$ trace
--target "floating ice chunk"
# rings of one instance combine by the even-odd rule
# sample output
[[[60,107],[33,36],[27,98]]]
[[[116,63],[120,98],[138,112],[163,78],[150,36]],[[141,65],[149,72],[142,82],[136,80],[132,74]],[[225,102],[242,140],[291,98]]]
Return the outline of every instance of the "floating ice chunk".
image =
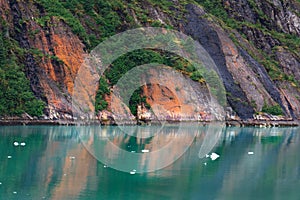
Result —
[[[13,144],[15,146],[19,146],[19,143],[15,141]]]
[[[21,142],[20,144],[21,146],[25,146],[27,144],[25,142]]]
[[[17,194],[16,190],[15,192],[14,190],[13,194]]]
[[[0,182],[0,185],[2,185],[2,182]]]
[[[249,150],[248,155],[253,155],[255,153],[251,151],[250,152]]]
[[[130,171],[130,174],[133,175],[137,172],[135,171]]]
[[[144,153],[148,153],[150,151],[147,149],[143,149],[142,152]]]
[[[235,131],[230,131],[229,135],[232,137],[236,136],[235,135]]]
[[[9,159],[11,159],[13,157],[9,155],[9,156],[6,157]]]
[[[215,160],[220,157],[218,154],[214,153],[213,152],[210,156],[211,160]]]

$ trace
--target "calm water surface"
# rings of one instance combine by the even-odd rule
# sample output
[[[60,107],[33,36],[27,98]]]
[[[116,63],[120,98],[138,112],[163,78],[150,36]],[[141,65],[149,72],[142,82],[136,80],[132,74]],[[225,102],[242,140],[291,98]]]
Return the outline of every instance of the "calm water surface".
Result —
[[[231,200],[250,199],[279,200],[283,199],[292,200],[300,199],[300,128],[223,128],[219,135],[210,141],[204,141],[208,130],[192,124],[188,132],[176,134],[177,126],[172,126],[162,131],[159,136],[154,136],[142,139],[122,133],[117,127],[92,127],[93,131],[83,137],[79,135],[77,128],[73,127],[47,126],[22,126],[0,127],[0,199],[29,199],[56,199],[60,200],[69,199],[135,199],[140,200],[157,199],[178,199]],[[132,162],[124,159],[124,155],[108,146],[108,141],[124,151],[140,153],[144,148],[154,152],[172,141],[176,144],[169,152],[169,156],[163,154],[147,162],[143,160],[132,164],[149,169],[170,158],[176,159],[176,155],[172,154],[173,151],[183,151],[190,140],[192,144],[183,155],[172,164],[160,170],[149,173],[137,173],[133,175],[129,173],[116,170],[95,159],[95,152],[106,156],[111,163]],[[219,159],[213,160],[208,157],[199,158],[199,150],[209,143],[214,148],[208,148],[209,152],[214,152],[220,155]],[[14,146],[14,141],[25,142],[25,146]],[[157,128],[153,126],[146,131]]]

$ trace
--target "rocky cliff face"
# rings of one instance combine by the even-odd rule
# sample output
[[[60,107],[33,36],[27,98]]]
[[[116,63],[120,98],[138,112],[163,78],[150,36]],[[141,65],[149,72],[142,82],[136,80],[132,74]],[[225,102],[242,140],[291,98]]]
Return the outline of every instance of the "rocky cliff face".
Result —
[[[1,1],[1,17],[5,20],[9,27],[9,35],[18,42],[20,48],[26,50],[24,57],[19,60],[25,64],[25,71],[26,75],[30,81],[30,85],[34,93],[37,97],[42,99],[46,102],[47,106],[45,114],[51,118],[71,118],[71,96],[73,88],[73,82],[85,54],[83,42],[75,35],[64,21],[56,17],[50,17],[45,24],[41,25],[38,20],[44,15],[45,11],[43,7],[31,1]]]
[[[56,1],[52,4],[57,6],[57,12],[44,1],[30,1],[0,0],[0,16],[8,28],[7,37],[15,41],[18,48],[24,49],[24,55],[18,57],[18,62],[25,64],[24,72],[30,81],[30,86],[36,97],[46,102],[45,116],[52,118],[71,118],[72,111],[71,98],[76,75],[88,51],[105,37],[137,26],[149,26],[154,25],[169,26],[190,36],[201,44],[214,60],[227,92],[228,107],[234,110],[240,119],[248,119],[268,106],[279,105],[286,117],[295,119],[300,117],[300,46],[299,38],[300,34],[300,2],[293,0],[274,1],[254,0],[248,1],[244,0],[234,1],[230,0],[214,1],[209,2],[200,0],[183,3],[176,1],[163,1],[159,4],[152,1],[125,1],[117,0],[111,3],[99,0],[93,3],[77,1],[72,3]],[[147,96],[147,101],[150,105],[159,104],[175,116],[177,115],[179,103],[176,99],[170,98],[166,103],[165,96],[169,92],[167,88],[156,85],[143,87],[143,95]],[[194,82],[196,90],[200,93],[208,93],[201,83]],[[106,95],[105,99],[109,101],[110,97]],[[177,80],[169,80],[171,84]],[[197,111],[202,112],[204,108]],[[226,15],[226,19],[221,17]],[[109,105],[107,109],[112,109]]]
[[[187,24],[187,33],[190,34],[199,41],[207,49],[219,68],[220,73],[227,91],[229,93],[228,98],[229,105],[236,111],[241,118],[251,118],[255,111],[260,111],[265,103],[271,104],[278,103],[284,111],[287,116],[295,117],[294,109],[290,107],[298,107],[299,102],[297,101],[291,105],[289,99],[290,97],[285,95],[277,85],[281,82],[289,83],[279,80],[272,80],[268,74],[265,68],[249,55],[248,48],[252,46],[249,42],[254,42],[256,48],[270,53],[272,47],[276,46],[276,39],[274,39],[269,35],[265,35],[255,36],[251,38],[243,39],[239,32],[233,32],[237,40],[236,44],[230,39],[226,30],[202,17],[201,17],[204,13],[200,8],[193,5],[189,5],[190,17]],[[299,69],[299,63],[295,62],[295,66],[291,67],[295,70]],[[253,29],[251,28],[246,28],[248,33],[252,33]],[[297,55],[293,55],[289,53],[293,61]],[[253,49],[254,52],[259,55],[260,53]],[[252,13],[249,10],[244,13]],[[237,7],[237,11],[242,12]],[[238,16],[243,16],[241,12]],[[298,22],[289,22],[293,24]],[[299,116],[299,112],[295,115]],[[256,20],[254,18],[250,20]],[[232,13],[233,11],[228,12]]]

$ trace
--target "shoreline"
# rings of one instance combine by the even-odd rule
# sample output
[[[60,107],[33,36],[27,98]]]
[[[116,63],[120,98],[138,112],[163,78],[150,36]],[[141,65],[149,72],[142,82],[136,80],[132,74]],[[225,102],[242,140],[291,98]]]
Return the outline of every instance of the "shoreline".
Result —
[[[85,125],[118,125],[115,123],[113,123],[109,121],[102,121],[102,122],[98,120],[86,122],[70,120],[60,120],[30,119],[0,119],[0,126],[11,126],[26,125],[30,126],[39,125],[68,126]],[[244,127],[295,127],[300,126],[300,121],[298,120],[280,120],[276,121],[268,120],[256,120],[250,119],[252,120],[237,121],[239,120],[226,120],[225,122],[227,127],[233,126]],[[168,121],[168,123],[172,124],[181,123],[179,122],[195,123],[199,123],[199,125],[204,125],[204,126],[212,122],[208,121]],[[122,125],[138,125],[136,122],[136,124],[131,121],[131,122],[127,121]],[[149,124],[161,124],[158,122],[152,122]]]

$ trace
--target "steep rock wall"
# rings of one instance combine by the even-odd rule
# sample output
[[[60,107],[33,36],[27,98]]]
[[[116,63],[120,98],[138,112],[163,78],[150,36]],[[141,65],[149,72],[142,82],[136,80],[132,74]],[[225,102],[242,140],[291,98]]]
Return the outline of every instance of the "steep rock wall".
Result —
[[[150,26],[152,21],[157,21],[163,25],[169,25],[197,40],[207,51],[213,59],[217,66],[227,92],[228,105],[243,119],[252,118],[255,113],[260,111],[266,102],[269,105],[279,104],[287,117],[300,118],[300,93],[299,89],[300,75],[300,56],[296,41],[300,34],[299,17],[300,3],[293,0],[279,1],[239,0],[241,1],[226,0],[222,1],[222,5],[230,17],[240,22],[236,30],[224,26],[221,20],[209,17],[202,7],[194,3],[185,5],[177,1],[172,1],[173,6],[166,10],[145,0],[134,4],[140,9],[134,9],[128,6],[126,12],[133,17],[133,25],[129,24],[123,11],[118,8],[111,11],[120,15],[122,24],[115,31],[121,31],[137,25],[144,26]],[[46,115],[51,118],[69,118],[72,111],[71,98],[74,85],[74,80],[87,52],[87,42],[77,35],[63,17],[53,16],[49,17],[45,8],[37,1],[18,1],[14,0],[6,1],[1,0],[0,5],[0,15],[9,27],[8,33],[10,37],[17,41],[19,47],[25,50],[24,56],[19,60],[25,64],[25,72],[30,82],[31,88],[36,96],[47,103]],[[166,104],[166,108],[175,112],[180,103],[175,100],[162,102],[168,92],[167,88],[156,85],[143,88],[143,93],[147,96],[148,102],[153,105],[157,103]],[[103,34],[97,29],[102,27],[88,15],[77,15],[73,13],[79,20],[88,33],[101,38]],[[269,65],[261,62],[267,55],[277,67],[277,78],[270,77]],[[192,82],[196,92],[205,94],[197,97],[205,99],[207,89],[197,82]],[[142,21],[140,12],[147,13],[148,20]],[[258,22],[263,28],[255,26]],[[102,11],[98,7],[95,12]],[[105,100],[112,99],[108,95]],[[290,38],[297,36],[295,40]],[[124,1],[124,6],[128,3]],[[289,47],[289,43],[293,48]]]
[[[9,25],[9,34],[19,43],[20,47],[26,50],[24,61],[25,65],[25,72],[30,82],[31,87],[35,95],[39,98],[43,99],[47,104],[45,114],[54,119],[59,118],[70,118],[72,113],[71,108],[71,96],[73,88],[73,82],[79,68],[83,60],[85,52],[83,43],[81,41],[62,20],[55,17],[50,18],[43,24],[40,23],[39,18],[44,17],[45,11],[41,6],[30,1],[26,2],[13,0],[8,2],[1,1],[2,15]]]

